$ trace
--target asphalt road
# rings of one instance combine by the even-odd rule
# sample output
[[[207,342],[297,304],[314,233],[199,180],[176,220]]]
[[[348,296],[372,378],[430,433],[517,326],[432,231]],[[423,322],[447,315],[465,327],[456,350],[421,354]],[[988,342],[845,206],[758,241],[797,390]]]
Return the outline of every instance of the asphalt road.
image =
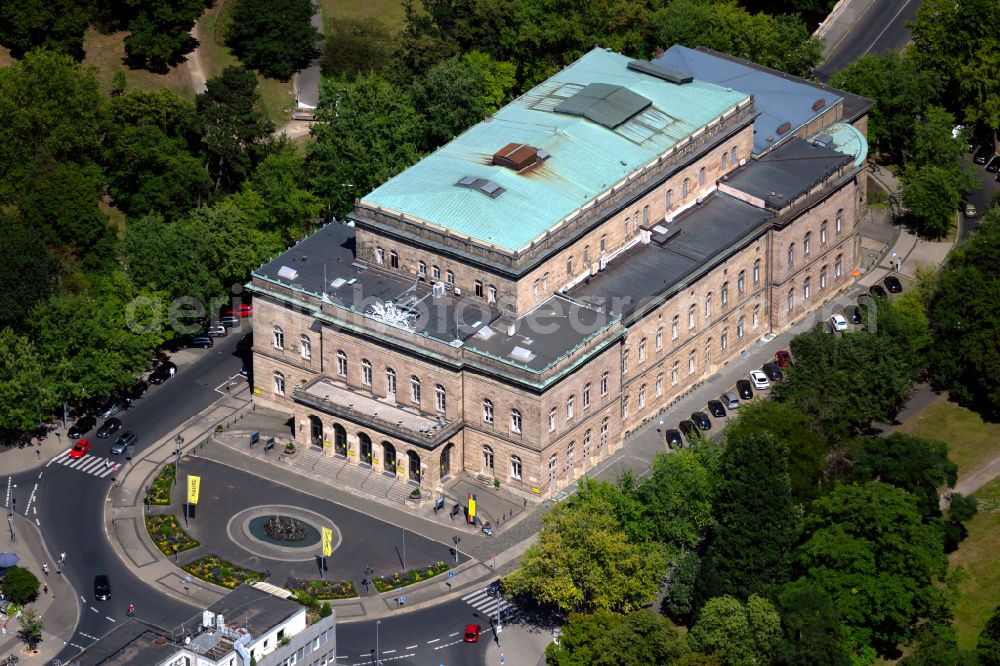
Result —
[[[94,474],[67,467],[57,462],[14,477],[19,510],[38,521],[49,551],[55,557],[64,550],[67,555],[63,573],[74,587],[81,604],[80,622],[70,643],[58,658],[64,661],[108,632],[125,619],[127,604],[135,604],[137,618],[170,628],[193,616],[198,609],[159,591],[133,575],[122,565],[104,536],[103,507],[112,476],[98,477],[105,469],[99,465]],[[203,410],[223,395],[215,389],[240,372],[241,360],[233,353],[242,332],[232,331],[226,338],[218,339],[213,349],[195,350],[195,361],[189,364],[179,363],[178,375],[159,386],[151,386],[146,395],[118,417],[123,421],[125,429],[137,432],[139,448],[167,436],[193,415]],[[103,603],[93,599],[93,577],[101,573],[109,575],[112,591],[111,599]],[[123,456],[112,456],[108,451],[115,438],[97,439],[92,432],[85,435],[93,444],[92,454],[127,464]],[[57,575],[53,565],[50,575]]]
[[[909,33],[906,24],[915,19],[920,0],[874,0],[870,7],[860,16],[854,25],[834,47],[828,58],[813,71],[816,77],[824,81],[845,68],[856,59],[867,54],[879,55],[888,51],[901,49],[909,40]]]
[[[975,231],[979,228],[979,220],[989,205],[994,195],[1000,192],[1000,183],[995,180],[996,174],[986,172],[983,165],[973,164],[972,154],[966,156],[966,163],[972,164],[979,187],[967,197],[967,201],[975,205],[978,213],[976,218],[970,219],[962,215],[959,230],[959,239],[964,241]]]

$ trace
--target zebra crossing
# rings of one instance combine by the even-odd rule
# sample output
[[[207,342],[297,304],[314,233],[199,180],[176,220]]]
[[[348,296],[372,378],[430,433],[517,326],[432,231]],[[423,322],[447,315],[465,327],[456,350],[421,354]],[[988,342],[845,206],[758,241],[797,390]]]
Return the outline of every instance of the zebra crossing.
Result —
[[[488,586],[463,596],[462,600],[480,612],[487,616],[495,616],[498,610],[497,597],[490,595]],[[508,600],[501,597],[499,601],[499,609],[505,618],[517,610],[515,605]]]
[[[99,478],[104,478],[114,473],[120,469],[121,465],[108,458],[88,454],[78,459],[69,458],[69,448],[64,452],[52,460],[53,462]]]

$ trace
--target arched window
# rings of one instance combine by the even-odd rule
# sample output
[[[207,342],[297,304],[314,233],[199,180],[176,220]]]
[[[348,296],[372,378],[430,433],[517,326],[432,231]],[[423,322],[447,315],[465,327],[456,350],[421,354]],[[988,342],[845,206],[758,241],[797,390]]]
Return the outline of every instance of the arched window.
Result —
[[[607,443],[608,439],[609,423],[609,418],[605,417],[602,421],[600,433],[599,448],[603,448]]]
[[[510,414],[510,423],[511,431],[517,434],[522,433],[522,416],[519,410],[513,409]]]
[[[629,351],[626,347],[622,353],[621,368],[621,372],[624,374],[629,371]]]
[[[283,374],[280,372],[274,372],[274,390],[277,395],[285,395],[285,382]]]
[[[825,290],[827,285],[827,272],[828,270],[826,265],[821,268],[819,279],[819,287],[821,290]]]
[[[411,401],[416,404],[419,404],[421,399],[421,384],[420,380],[417,376],[413,375],[411,378]]]
[[[492,447],[485,445],[483,447],[483,467],[485,471],[487,469],[492,471],[494,468],[494,453]]]
[[[515,455],[511,456],[510,463],[511,477],[516,480],[521,480],[522,476],[523,468],[521,458]]]
[[[497,290],[496,286],[491,284],[488,288],[488,302],[493,303],[497,302]]]
[[[726,169],[728,164],[728,154],[725,152],[722,153],[720,168],[721,167],[722,171]]]
[[[679,379],[679,361],[674,361],[671,368],[671,382],[672,386],[677,386]]]
[[[794,264],[794,243],[790,243],[787,249],[787,255],[786,259],[788,268],[792,268]]]
[[[704,363],[707,369],[711,365],[712,343],[713,342],[711,338],[708,338],[705,342],[704,348],[703,349]]]
[[[372,382],[372,366],[371,362],[366,359],[362,359],[362,383],[367,386],[371,386]]]
[[[426,264],[423,260],[419,260],[417,266],[417,275],[421,277],[426,277]]]
[[[737,338],[740,339],[744,336],[745,323],[745,317],[739,317],[737,324]]]
[[[835,279],[840,279],[842,275],[842,259],[843,259],[842,255],[837,255],[835,262],[834,273]]]
[[[584,270],[586,270],[590,262],[590,252],[589,245],[585,245],[583,251],[583,256]]]
[[[600,384],[600,393],[602,397],[608,395],[609,372],[604,372],[601,377]]]
[[[760,321],[760,306],[756,305],[753,310],[752,315],[752,326],[754,329],[758,328]]]
[[[688,324],[689,330],[694,330],[696,323],[696,305],[692,304],[689,308],[688,313]]]
[[[621,417],[623,421],[628,419],[629,412],[629,395],[623,395],[621,402]]]
[[[842,229],[842,225],[843,209],[839,209],[836,213],[835,220],[835,233],[840,234]]]
[[[645,407],[646,387],[646,383],[640,386],[638,394],[638,405],[641,410]]]
[[[760,281],[761,267],[761,263],[760,259],[756,259],[753,265],[753,273],[752,277],[754,286],[758,285]]]
[[[484,399],[482,402],[482,420],[486,423],[494,423],[494,410],[492,401],[488,399]]]
[[[346,353],[343,351],[337,351],[337,370],[339,376],[346,377],[348,372],[347,359]]]
[[[667,208],[668,212],[672,205],[672,196],[673,192],[672,189],[668,189],[666,193],[665,204],[666,210]]]
[[[280,350],[284,350],[284,335],[283,330],[280,326],[275,326],[273,330],[273,344],[276,349]]]
[[[300,337],[300,354],[302,359],[307,360],[311,360],[311,344],[309,336],[303,333]]]
[[[394,250],[390,252],[390,268],[398,268],[399,263],[398,254]]]
[[[646,357],[646,339],[644,338],[640,340],[638,348],[638,359],[640,363],[644,362]]]
[[[573,257],[569,256],[566,261],[566,272],[568,277],[573,277]]]
[[[591,444],[592,432],[588,429],[585,433],[583,438],[582,453],[585,462],[590,458],[591,450]]]
[[[432,269],[432,279],[435,281],[439,281],[441,276],[441,272],[439,267],[433,264]]]
[[[570,442],[567,446],[566,459],[566,465],[568,469],[573,469],[575,465],[574,456],[575,453],[574,448],[574,442]]]
[[[590,406],[591,398],[591,385],[589,382],[584,385],[582,394],[583,398],[583,408],[586,409]]]
[[[720,301],[722,306],[726,306],[728,302],[728,292],[729,286],[728,282],[724,282],[721,288],[720,295]]]
[[[549,460],[548,465],[548,475],[550,483],[554,482],[557,474],[557,455],[553,453]]]
[[[600,253],[604,253],[606,249],[606,235],[602,235],[599,240],[599,249]]]
[[[447,269],[446,274],[446,280],[447,284],[453,285],[454,283],[454,275],[453,271]]]
[[[557,411],[556,407],[552,407],[549,411],[549,432],[554,432],[556,429],[556,419]]]
[[[808,301],[810,296],[811,286],[811,281],[808,277],[804,279],[803,286],[803,301]]]
[[[655,338],[655,348],[658,352],[662,349],[663,337],[663,327],[659,326],[656,331]]]
[[[710,290],[706,295],[704,307],[704,311],[706,319],[710,318],[712,315],[712,306],[713,294]]]
[[[532,292],[533,300],[537,302],[539,297],[539,288],[540,284],[538,279],[535,279],[532,286]]]
[[[632,218],[632,234],[636,233],[638,230],[638,216],[639,216],[638,212],[634,212]]]
[[[656,377],[655,384],[655,393],[656,397],[661,397],[662,393],[663,373],[659,373]]]
[[[566,420],[571,421],[574,415],[574,410],[575,396],[568,396],[566,404]]]
[[[731,150],[730,159],[731,164],[735,166],[737,162],[737,147],[733,146]]]
[[[391,368],[386,368],[386,389],[387,395],[394,395],[396,392],[396,374],[395,370]]]
[[[674,315],[672,319],[671,326],[671,334],[672,340],[677,340],[679,333],[678,331],[679,327],[679,315]]]
[[[789,289],[786,300],[786,308],[788,313],[792,312],[794,303],[794,289]]]
[[[720,349],[723,353],[728,349],[728,330],[724,329],[721,333],[720,338]]]
[[[446,390],[442,385],[438,384],[435,388],[436,400],[436,408],[437,412],[444,413],[446,412]]]
[[[474,285],[474,290],[476,297],[482,298],[484,294],[483,286],[483,282],[480,280],[475,280]]]
[[[823,220],[820,226],[820,239],[821,247],[827,243],[827,227],[828,225],[827,220]]]
[[[689,188],[689,178],[684,178],[682,182],[682,187],[681,194],[682,198],[687,196]]]
[[[629,233],[629,217],[626,216],[626,217],[624,221],[623,232],[625,237],[628,238],[630,234]]]
[[[382,265],[384,264],[384,249],[379,247],[380,248],[376,248],[376,260],[377,264]]]
[[[738,275],[737,286],[738,297],[742,297],[745,292],[745,270],[741,270]]]
[[[694,350],[689,351],[688,366],[688,370],[689,374],[694,374],[696,367],[696,355]]]
[[[806,232],[804,236],[803,245],[803,256],[809,256],[811,249],[811,232]]]
[[[706,171],[705,167],[701,167],[698,174],[698,183],[700,187],[704,186],[706,182]]]
[[[549,288],[548,285],[548,279],[549,275],[548,272],[544,272],[542,278],[542,289],[543,293],[548,293]]]

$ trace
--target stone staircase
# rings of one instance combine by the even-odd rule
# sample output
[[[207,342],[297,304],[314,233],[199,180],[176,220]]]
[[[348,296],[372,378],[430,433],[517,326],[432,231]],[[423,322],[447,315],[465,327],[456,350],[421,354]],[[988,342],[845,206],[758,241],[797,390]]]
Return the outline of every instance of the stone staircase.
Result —
[[[405,505],[413,486],[409,483],[398,478],[383,474],[381,471],[351,463],[342,458],[327,456],[319,449],[312,447],[301,448],[291,461],[291,467],[303,474],[341,488],[360,492]]]

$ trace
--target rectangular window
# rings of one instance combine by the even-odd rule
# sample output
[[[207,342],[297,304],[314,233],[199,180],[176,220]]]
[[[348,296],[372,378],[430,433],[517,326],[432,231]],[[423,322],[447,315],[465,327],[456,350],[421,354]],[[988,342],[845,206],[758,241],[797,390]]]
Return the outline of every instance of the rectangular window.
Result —
[[[629,410],[629,397],[627,396],[623,396],[621,404],[621,416],[623,421],[628,418]]]

